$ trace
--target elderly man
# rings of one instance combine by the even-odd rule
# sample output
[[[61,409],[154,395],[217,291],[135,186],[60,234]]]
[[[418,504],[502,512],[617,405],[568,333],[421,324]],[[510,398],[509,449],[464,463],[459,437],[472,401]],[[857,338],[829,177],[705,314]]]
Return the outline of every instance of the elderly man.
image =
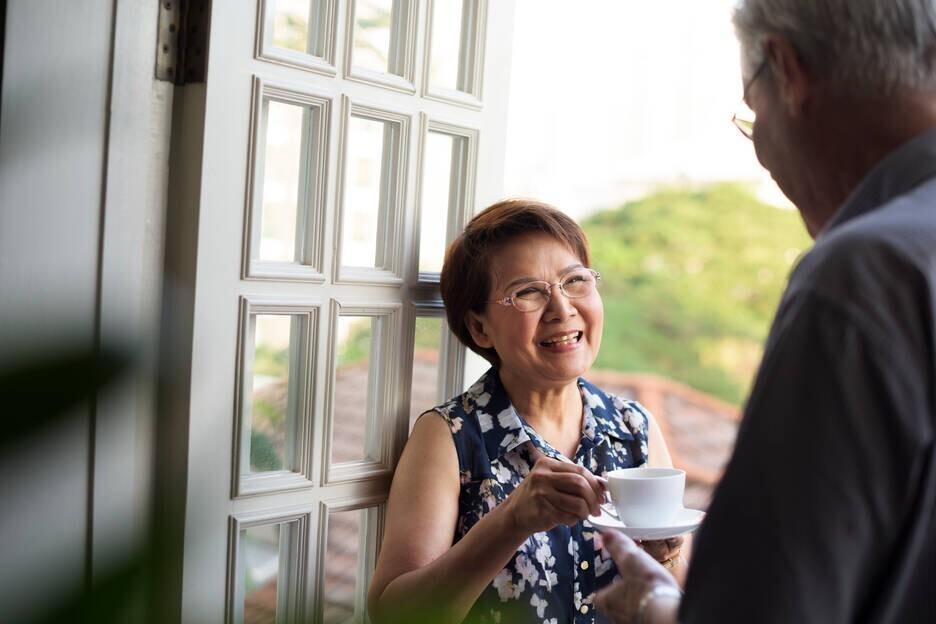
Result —
[[[598,604],[615,622],[750,622],[755,623],[936,622],[936,194],[936,0],[740,0],[733,17],[743,51],[744,98],[757,117],[751,125],[738,124],[753,141],[757,157],[799,209],[816,246],[796,266],[777,313],[733,455],[700,530],[683,598],[666,572],[624,536],[605,534],[605,547],[615,559],[623,579],[599,595]]]

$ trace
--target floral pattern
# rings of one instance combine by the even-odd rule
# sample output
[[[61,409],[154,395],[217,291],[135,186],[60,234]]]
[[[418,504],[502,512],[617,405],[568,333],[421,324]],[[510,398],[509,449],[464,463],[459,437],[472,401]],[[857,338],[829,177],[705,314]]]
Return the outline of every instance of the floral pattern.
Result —
[[[589,624],[604,621],[593,605],[595,592],[610,582],[616,573],[615,565],[594,546],[594,529],[586,520],[573,527],[561,526],[531,535],[485,590],[472,609],[466,621],[482,624],[512,624],[516,622],[532,622]],[[538,435],[512,406],[496,371],[492,367],[465,393],[434,409],[449,424],[458,455],[461,487],[455,542],[459,540],[487,513],[503,502],[529,473],[539,453],[558,459],[561,454]],[[579,449],[572,461],[600,475],[614,469],[640,466],[646,462],[648,419],[647,411],[639,403],[607,394],[580,377],[578,384],[583,400],[583,430]]]

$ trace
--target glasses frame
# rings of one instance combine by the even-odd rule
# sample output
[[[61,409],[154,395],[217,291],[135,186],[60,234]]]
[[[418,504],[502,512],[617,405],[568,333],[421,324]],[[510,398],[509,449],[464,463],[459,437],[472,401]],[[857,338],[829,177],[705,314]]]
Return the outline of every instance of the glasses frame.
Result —
[[[753,140],[754,124],[756,116],[752,114],[750,119],[735,112],[732,118],[732,122],[745,138],[749,140]],[[765,57],[760,64],[752,76],[743,88],[742,101],[746,106],[748,92],[753,84],[764,71],[768,64],[768,58]]]
[[[551,298],[553,287],[558,287],[564,296],[569,299],[585,298],[589,294],[572,296],[567,293],[564,286],[566,281],[572,274],[577,273],[583,269],[576,269],[563,275],[557,282],[551,283],[544,281],[533,281],[524,283],[513,290],[509,296],[501,299],[488,301],[487,303],[494,303],[506,306],[510,306],[522,313],[533,312],[537,311],[546,306]],[[531,309],[522,310],[518,308],[515,302],[517,293],[522,290],[529,288],[534,285],[545,285],[546,299],[541,305]],[[592,293],[596,291],[598,283],[601,279],[601,273],[590,268],[584,268],[593,276],[595,283]]]

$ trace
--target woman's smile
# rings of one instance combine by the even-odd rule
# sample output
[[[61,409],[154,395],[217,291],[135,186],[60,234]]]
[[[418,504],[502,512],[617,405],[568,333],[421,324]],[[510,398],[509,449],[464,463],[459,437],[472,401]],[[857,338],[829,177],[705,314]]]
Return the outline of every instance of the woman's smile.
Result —
[[[539,346],[550,351],[557,352],[567,352],[579,348],[584,332],[577,330],[573,330],[556,334],[545,340],[539,342]]]

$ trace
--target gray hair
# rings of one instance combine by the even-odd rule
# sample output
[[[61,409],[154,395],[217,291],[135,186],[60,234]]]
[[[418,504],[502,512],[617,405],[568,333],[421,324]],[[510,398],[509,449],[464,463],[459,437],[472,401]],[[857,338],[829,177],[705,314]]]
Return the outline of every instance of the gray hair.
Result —
[[[763,42],[767,35],[781,35],[789,40],[807,66],[818,75],[847,92],[884,95],[903,89],[936,90],[936,0],[738,0],[733,17],[735,28],[741,44],[744,75],[750,76],[764,59]]]

